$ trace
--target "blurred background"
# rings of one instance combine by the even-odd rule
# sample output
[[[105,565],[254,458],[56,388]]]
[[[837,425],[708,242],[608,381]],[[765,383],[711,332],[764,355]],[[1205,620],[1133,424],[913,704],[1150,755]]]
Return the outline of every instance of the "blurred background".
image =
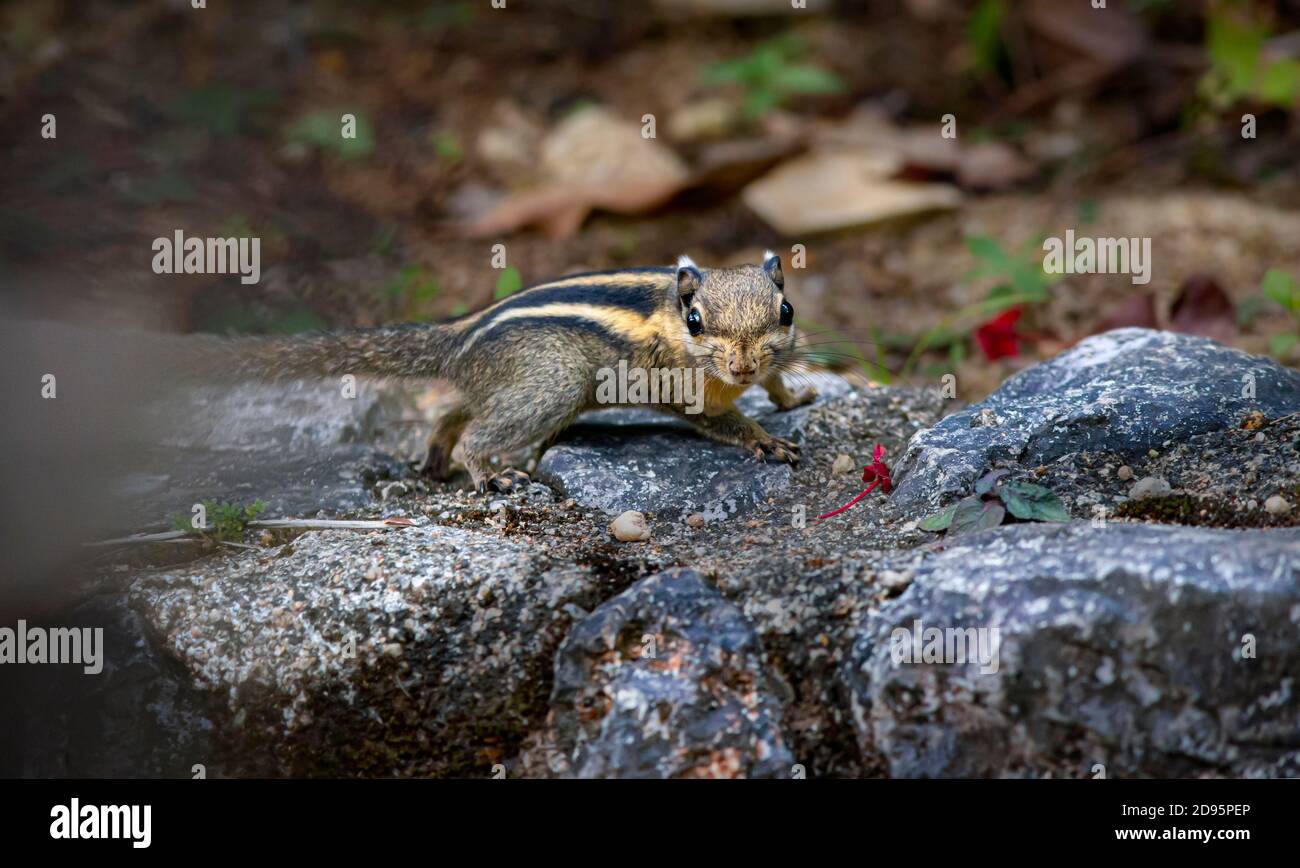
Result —
[[[826,363],[857,368],[876,381],[929,381],[956,372],[962,398],[980,398],[1011,371],[1104,327],[1148,324],[1207,334],[1294,362],[1300,247],[1297,102],[1300,98],[1300,3],[1113,0],[1103,5],[1079,0],[910,0],[906,2],[685,0],[617,4],[555,0],[359,3],[217,2],[195,10],[189,0],[16,0],[3,7],[1,79],[0,266],[10,311],[89,325],[182,332],[267,333],[445,318],[476,308],[532,282],[577,270],[672,262],[682,252],[707,265],[752,259],[766,246],[782,252],[803,328],[824,334]],[[181,228],[189,236],[259,236],[263,277],[251,286],[232,276],[153,274],[151,241]],[[1041,268],[1043,237],[1077,235],[1153,238],[1152,282],[1136,287],[1127,275],[1045,275]],[[54,115],[58,136],[42,138],[44,116]],[[355,137],[340,135],[343,114],[355,117]]]

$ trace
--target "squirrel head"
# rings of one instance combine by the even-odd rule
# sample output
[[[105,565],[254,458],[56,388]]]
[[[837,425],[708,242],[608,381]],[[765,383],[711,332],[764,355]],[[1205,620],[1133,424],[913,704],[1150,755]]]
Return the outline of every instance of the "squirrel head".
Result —
[[[780,258],[769,250],[760,264],[701,270],[688,256],[679,257],[676,270],[676,305],[682,324],[682,341],[686,352],[707,375],[730,385],[746,385],[763,381],[773,365],[793,350],[795,339],[793,306],[786,300]]]

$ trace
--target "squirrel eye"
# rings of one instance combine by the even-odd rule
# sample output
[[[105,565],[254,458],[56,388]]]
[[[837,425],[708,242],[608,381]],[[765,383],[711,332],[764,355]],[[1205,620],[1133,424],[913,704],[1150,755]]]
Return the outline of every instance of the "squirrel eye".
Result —
[[[794,310],[791,304],[787,301],[783,300],[780,309],[780,324],[787,327],[793,323],[794,314]]]
[[[698,309],[692,308],[686,319],[689,332],[692,336],[697,336],[702,330],[702,321]]]

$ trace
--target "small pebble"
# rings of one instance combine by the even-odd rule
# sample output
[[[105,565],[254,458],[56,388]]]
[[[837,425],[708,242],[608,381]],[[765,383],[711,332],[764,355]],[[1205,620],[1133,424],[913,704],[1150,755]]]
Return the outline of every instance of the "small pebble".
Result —
[[[626,511],[613,520],[610,526],[610,532],[617,539],[621,541],[641,541],[649,539],[651,534],[644,515],[637,511]]]
[[[854,460],[848,454],[840,454],[835,458],[831,468],[833,474],[842,474],[847,473],[853,470],[855,466]]]
[[[1273,515],[1279,516],[1287,514],[1291,510],[1292,505],[1287,499],[1280,495],[1275,494],[1266,499],[1264,507],[1267,512]]]
[[[1154,449],[1149,449],[1147,454],[1149,458],[1154,459],[1159,457],[1159,452]]]
[[[913,577],[913,572],[909,570],[901,571],[885,570],[880,573],[881,584],[886,588],[890,590],[900,590],[906,588],[911,584]]]
[[[1133,472],[1131,468],[1127,465],[1123,465],[1118,468],[1116,475],[1121,481],[1126,481],[1132,478]]]
[[[686,523],[693,528],[700,528],[705,526],[706,521],[702,514],[698,513],[692,513],[686,517]]]
[[[1161,477],[1148,476],[1140,480],[1131,488],[1129,496],[1135,500],[1156,496],[1164,496],[1170,494],[1172,489],[1169,483]]]
[[[409,487],[403,482],[399,481],[396,481],[385,484],[381,489],[381,501],[386,501],[392,498],[406,496],[409,492]]]

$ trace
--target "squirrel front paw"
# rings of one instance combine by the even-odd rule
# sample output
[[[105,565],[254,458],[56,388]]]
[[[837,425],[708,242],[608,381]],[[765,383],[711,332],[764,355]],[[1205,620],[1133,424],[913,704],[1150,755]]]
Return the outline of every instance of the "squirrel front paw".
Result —
[[[531,480],[527,473],[511,468],[507,468],[493,475],[480,485],[480,491],[489,490],[505,494],[510,494],[527,488]]]
[[[813,386],[797,391],[787,391],[782,394],[769,394],[770,398],[780,411],[786,411],[812,403],[817,398],[818,392]]]
[[[799,446],[794,442],[768,435],[748,441],[744,446],[758,461],[765,461],[769,458],[785,463],[797,464],[799,460]]]

